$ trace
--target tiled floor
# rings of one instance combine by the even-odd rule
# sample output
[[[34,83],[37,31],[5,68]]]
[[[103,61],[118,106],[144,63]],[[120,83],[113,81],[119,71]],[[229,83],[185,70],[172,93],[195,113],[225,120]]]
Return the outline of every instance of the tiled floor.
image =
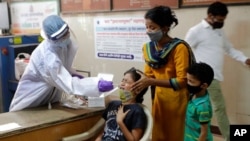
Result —
[[[217,135],[213,134],[213,141],[224,141],[224,138],[223,140],[222,136]]]

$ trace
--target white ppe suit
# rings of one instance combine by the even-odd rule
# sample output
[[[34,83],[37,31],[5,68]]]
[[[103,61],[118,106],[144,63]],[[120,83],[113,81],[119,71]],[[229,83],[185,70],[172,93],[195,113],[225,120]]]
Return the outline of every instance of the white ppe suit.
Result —
[[[18,84],[18,86],[13,99],[10,106],[10,111],[16,111],[21,110],[25,108],[32,107],[36,107],[42,105],[59,101],[61,97],[63,91],[68,94],[72,94],[84,96],[99,96],[100,94],[98,87],[98,83],[99,79],[96,77],[92,77],[80,79],[76,77],[72,77],[72,71],[71,67],[76,53],[77,47],[74,43],[70,41],[70,44],[66,47],[58,47],[52,40],[45,39],[32,53],[29,63],[23,75]]]

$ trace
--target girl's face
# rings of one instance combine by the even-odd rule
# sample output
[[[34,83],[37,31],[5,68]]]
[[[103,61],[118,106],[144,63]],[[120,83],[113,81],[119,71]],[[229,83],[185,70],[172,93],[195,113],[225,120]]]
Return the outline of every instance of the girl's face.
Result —
[[[160,30],[162,28],[157,24],[153,22],[153,21],[149,19],[145,19],[146,32],[155,32]]]
[[[133,93],[131,93],[130,89],[132,85],[134,82],[131,76],[132,75],[128,73],[124,75],[124,77],[121,82],[120,87],[119,95],[120,99],[123,103],[128,102],[132,100],[133,100],[134,96]]]
[[[153,22],[149,19],[146,19],[146,32],[148,35],[151,41],[158,42],[163,38],[163,32],[160,27],[161,26],[159,26]]]
[[[125,74],[119,86],[121,90],[122,89],[128,91],[129,91],[131,87],[134,82],[134,80],[132,78],[131,74],[127,73],[128,74]]]
[[[148,35],[151,41],[158,42],[160,42],[164,37],[168,37],[165,35],[167,35],[169,28],[166,26],[162,27],[151,20],[149,19],[145,19],[146,32]]]

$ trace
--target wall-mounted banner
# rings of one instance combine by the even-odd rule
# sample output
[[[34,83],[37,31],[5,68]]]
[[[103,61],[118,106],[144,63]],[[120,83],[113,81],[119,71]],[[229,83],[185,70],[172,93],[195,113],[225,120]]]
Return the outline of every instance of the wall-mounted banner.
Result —
[[[142,56],[142,47],[143,43],[150,41],[146,33],[146,30],[144,18],[133,18],[129,17],[127,18],[95,18],[94,20],[94,24],[95,46],[95,52],[96,58],[103,59],[115,59],[133,61],[143,61]]]
[[[59,11],[58,2],[57,0],[52,0],[48,1],[47,0],[43,1],[39,1],[33,2],[35,1],[19,2],[14,2],[10,4],[11,20],[11,26],[12,34],[36,34],[40,33],[41,25],[44,18],[50,15],[54,14],[58,15]]]

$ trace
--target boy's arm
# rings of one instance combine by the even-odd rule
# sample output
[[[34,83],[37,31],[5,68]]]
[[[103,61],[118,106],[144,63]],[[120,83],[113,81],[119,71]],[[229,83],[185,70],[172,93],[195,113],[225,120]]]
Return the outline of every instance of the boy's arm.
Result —
[[[206,139],[208,132],[208,123],[201,123],[201,130],[200,135],[198,141],[206,141]]]
[[[206,141],[206,139],[209,133],[208,134],[210,126],[209,124],[211,120],[212,116],[212,110],[211,106],[209,102],[205,103],[203,103],[203,104],[197,107],[197,111],[199,119],[198,119],[200,123],[200,135],[198,141]]]

